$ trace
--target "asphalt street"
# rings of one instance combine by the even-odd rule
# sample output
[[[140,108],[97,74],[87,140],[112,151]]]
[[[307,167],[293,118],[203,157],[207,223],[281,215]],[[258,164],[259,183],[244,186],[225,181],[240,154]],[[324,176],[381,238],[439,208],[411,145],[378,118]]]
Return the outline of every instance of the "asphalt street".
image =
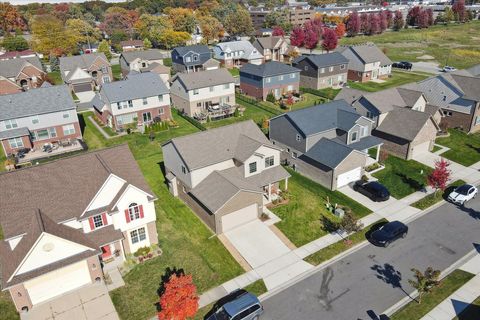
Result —
[[[263,301],[265,311],[262,320],[318,320],[365,320],[376,319],[374,315],[379,315],[413,291],[407,280],[413,278],[412,267],[422,270],[429,266],[442,270],[453,264],[478,246],[480,246],[480,196],[461,208],[447,203],[408,224],[409,232],[407,238],[398,240],[387,248],[379,248],[370,244],[327,267],[319,270],[309,276]]]

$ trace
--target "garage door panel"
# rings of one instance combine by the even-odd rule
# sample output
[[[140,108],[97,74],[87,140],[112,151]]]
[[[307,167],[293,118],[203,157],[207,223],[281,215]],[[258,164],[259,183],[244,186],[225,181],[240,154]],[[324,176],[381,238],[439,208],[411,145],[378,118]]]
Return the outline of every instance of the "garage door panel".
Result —
[[[81,92],[92,91],[92,87],[91,83],[85,83],[81,84],[74,84],[73,87],[75,92]]]
[[[251,205],[223,216],[222,217],[222,233],[232,229],[254,220],[258,218],[257,203]]]
[[[339,188],[348,184],[348,183],[360,180],[361,176],[361,171],[362,173],[361,167],[359,167],[354,169],[338,175],[337,178],[337,188]]]
[[[415,146],[412,148],[411,157],[419,156],[420,155],[429,152],[431,141],[427,141],[425,142]]]
[[[82,261],[49,273],[26,282],[24,284],[29,294],[31,300],[34,305],[52,298],[66,292],[70,291],[87,284],[91,283],[90,273],[86,261]]]

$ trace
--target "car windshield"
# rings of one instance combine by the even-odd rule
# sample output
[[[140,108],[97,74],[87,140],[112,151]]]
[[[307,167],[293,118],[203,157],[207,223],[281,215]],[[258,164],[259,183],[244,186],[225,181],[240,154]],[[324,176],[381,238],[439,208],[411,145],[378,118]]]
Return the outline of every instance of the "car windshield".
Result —
[[[217,309],[216,316],[216,320],[230,320],[231,318],[226,311],[225,311],[222,306],[218,311]]]
[[[386,223],[388,224],[386,224],[379,229],[389,234],[393,233],[397,228],[394,224]]]
[[[469,185],[464,185],[459,187],[455,190],[455,191],[460,194],[465,195],[467,195],[469,190],[472,187]]]

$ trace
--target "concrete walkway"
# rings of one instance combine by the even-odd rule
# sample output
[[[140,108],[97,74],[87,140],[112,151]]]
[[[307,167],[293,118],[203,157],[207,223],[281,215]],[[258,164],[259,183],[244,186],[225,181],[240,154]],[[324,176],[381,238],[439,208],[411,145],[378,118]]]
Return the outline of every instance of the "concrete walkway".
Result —
[[[480,296],[480,255],[478,254],[458,269],[460,269],[477,275],[459,289],[443,301],[421,319],[422,320],[450,320],[457,316],[466,308],[478,297]]]
[[[125,133],[118,133],[117,135],[113,136],[111,136],[107,133],[103,129],[93,118],[92,116],[88,116],[89,121],[95,126],[104,137],[105,139],[109,139],[116,138],[122,136],[127,134]]]

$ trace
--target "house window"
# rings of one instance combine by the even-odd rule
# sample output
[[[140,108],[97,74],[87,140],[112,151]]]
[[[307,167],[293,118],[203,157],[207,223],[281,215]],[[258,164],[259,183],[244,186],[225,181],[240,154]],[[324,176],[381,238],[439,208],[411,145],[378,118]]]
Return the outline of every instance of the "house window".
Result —
[[[145,112],[147,113],[143,113],[143,121],[144,123],[151,122],[152,120],[151,113],[149,112]]]
[[[48,130],[44,129],[45,130],[40,130],[36,131],[36,140],[44,140],[49,138],[49,135]]]
[[[308,71],[308,66],[305,66],[304,69],[306,71]]]
[[[274,165],[274,156],[270,156],[270,157],[265,158],[265,168],[268,168]]]
[[[143,227],[138,229],[130,232],[131,240],[132,244],[136,244],[137,243],[145,240],[146,238],[145,228]]]
[[[191,62],[191,58],[189,57],[185,57],[185,61],[187,62]]]
[[[66,119],[70,117],[70,114],[68,113],[63,113],[63,115],[62,115],[64,119]]]
[[[69,124],[71,125],[65,125],[61,128],[63,129],[63,133],[66,137],[66,135],[71,135],[75,134],[75,128],[73,124]]]
[[[104,65],[101,69],[102,73],[107,73],[108,71],[107,72],[107,67],[105,66]]]
[[[147,98],[143,98],[142,101],[143,105],[147,105],[148,103]]]
[[[230,84],[228,83],[226,84],[224,84],[224,89],[229,89],[230,88]]]
[[[22,138],[18,137],[14,138],[8,139],[9,144],[12,149],[19,148],[23,148],[24,146]]]
[[[198,89],[194,89],[193,91],[193,95],[198,95],[199,94],[199,90]]]
[[[295,152],[292,152],[292,156],[293,158],[297,158],[298,156],[299,155]]]
[[[343,70],[347,67],[345,66],[347,65],[343,64],[341,66],[340,64],[340,69]]]
[[[141,64],[142,68],[146,68],[147,66],[146,62],[142,62]]]
[[[51,138],[55,138],[57,136],[56,131],[57,130],[53,127],[52,127],[48,129],[50,137]]]
[[[452,112],[450,111],[444,111],[444,115],[447,116],[452,116]]]
[[[284,76],[282,75],[281,76],[280,74],[279,79],[281,82],[284,78]]]
[[[293,73],[291,75],[290,73],[290,78],[293,79],[297,76]]]
[[[140,209],[137,203],[131,203],[128,208],[129,212],[130,221],[135,220],[140,218]]]
[[[164,100],[163,95],[158,95],[158,98],[159,102],[163,102],[163,98]]]
[[[4,121],[6,129],[8,129],[17,128],[18,126],[17,122],[15,121],[17,120],[11,119],[13,120],[8,120]]]
[[[133,108],[133,104],[132,100],[128,100],[128,106],[129,108]]]
[[[36,115],[35,117],[33,117],[31,121],[32,121],[32,124],[38,124],[39,123],[39,119]]]
[[[332,72],[334,68],[335,67],[331,66],[329,68],[329,72]]]
[[[320,71],[320,73],[325,73],[325,68],[321,68]]]
[[[212,86],[210,86],[209,89],[210,92],[213,92],[214,91],[214,87]]]
[[[475,125],[476,125],[480,124],[480,116],[477,116],[475,121]]]
[[[103,222],[102,215],[96,215],[98,216],[94,216],[93,219],[94,224],[95,228],[98,228],[103,226]]]
[[[103,83],[109,83],[110,81],[110,77],[107,75],[105,75],[102,77]]]
[[[362,127],[361,128],[360,133],[360,137],[366,137],[368,134],[368,126],[364,126]]]
[[[351,142],[353,142],[357,141],[357,132],[352,132],[351,137]]]
[[[372,119],[373,119],[373,114],[369,111],[366,112],[366,117]]]
[[[164,108],[163,107],[158,109],[159,115],[163,115],[164,113]]]
[[[251,162],[253,163],[249,163],[249,173],[255,173],[257,170],[257,163],[255,162]]]
[[[193,60],[196,61],[198,60],[198,56],[193,56]]]
[[[298,133],[296,136],[296,141],[301,141],[301,137]]]
[[[271,78],[269,77],[268,76],[265,80],[266,83],[270,83],[271,82]]]
[[[201,108],[202,106],[202,102],[198,102],[197,105],[198,108]]]
[[[183,174],[186,174],[186,168],[187,167],[183,166],[181,168]]]

